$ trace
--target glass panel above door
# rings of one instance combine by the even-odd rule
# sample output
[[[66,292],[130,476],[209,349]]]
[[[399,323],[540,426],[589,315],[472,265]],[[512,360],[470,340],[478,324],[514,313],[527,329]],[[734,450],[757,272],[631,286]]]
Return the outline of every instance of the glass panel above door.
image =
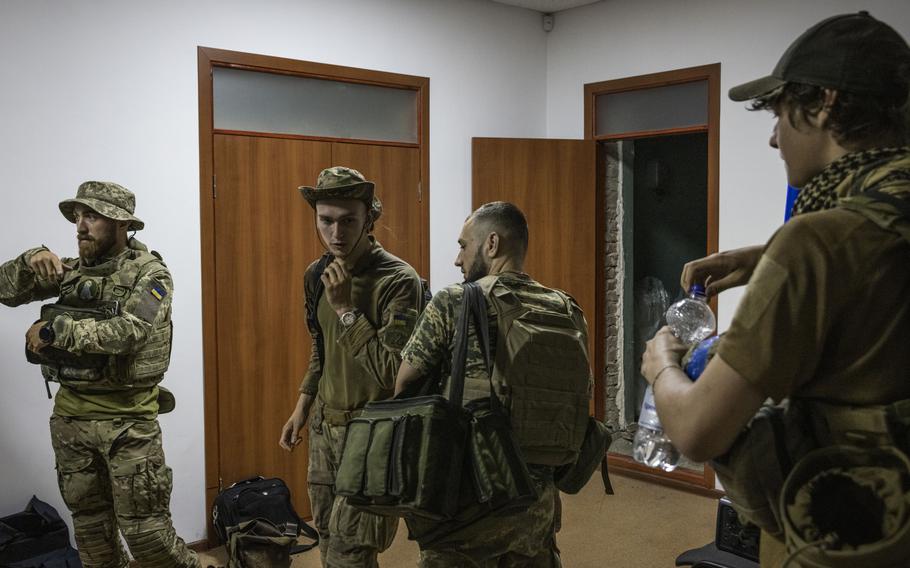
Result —
[[[214,128],[220,130],[241,131],[418,144],[418,90],[413,90],[221,67],[215,67],[213,71],[214,111]]]
[[[707,126],[708,116],[708,81],[703,80],[666,86],[597,95],[595,99],[595,136],[602,136],[636,132],[659,131],[698,126]]]

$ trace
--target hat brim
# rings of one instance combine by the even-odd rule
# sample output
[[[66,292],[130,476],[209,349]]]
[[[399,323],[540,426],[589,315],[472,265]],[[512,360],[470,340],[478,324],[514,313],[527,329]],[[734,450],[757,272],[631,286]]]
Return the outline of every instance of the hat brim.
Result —
[[[90,198],[75,198],[65,200],[59,203],[59,208],[64,217],[71,222],[75,224],[75,218],[74,209],[76,204],[81,204],[91,209],[104,217],[119,221],[129,221],[128,230],[140,230],[144,228],[144,222],[127,211],[123,209],[106,202]]]
[[[785,84],[785,81],[773,76],[766,76],[734,87],[729,90],[728,95],[731,100],[739,102],[756,99],[768,94]]]
[[[321,188],[310,186],[301,186],[298,188],[306,201],[315,209],[317,201],[332,199],[350,199],[364,202],[369,209],[373,200],[375,187],[373,182],[366,181],[347,185],[328,188]]]

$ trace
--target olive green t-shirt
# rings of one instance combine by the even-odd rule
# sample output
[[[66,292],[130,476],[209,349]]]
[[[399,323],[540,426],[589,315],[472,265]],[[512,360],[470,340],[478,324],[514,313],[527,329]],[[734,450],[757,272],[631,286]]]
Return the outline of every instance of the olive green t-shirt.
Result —
[[[748,381],[777,401],[790,396],[853,404],[883,404],[910,397],[910,244],[897,233],[885,230],[858,213],[840,208],[796,216],[778,230],[767,244],[729,328],[721,340],[718,354]]]
[[[322,331],[325,349],[325,362],[320,363],[314,341],[309,367],[300,387],[300,392],[315,394],[330,409],[346,411],[362,408],[366,402],[388,398],[393,394],[395,377],[401,362],[400,353],[415,325],[422,302],[422,285],[416,271],[405,262],[384,250],[378,242],[373,241],[371,247],[358,260],[352,271],[352,296],[354,307],[362,313],[351,327],[345,329],[323,293],[318,303],[317,314]],[[314,270],[315,262],[307,270]],[[307,289],[307,295],[315,292]]]

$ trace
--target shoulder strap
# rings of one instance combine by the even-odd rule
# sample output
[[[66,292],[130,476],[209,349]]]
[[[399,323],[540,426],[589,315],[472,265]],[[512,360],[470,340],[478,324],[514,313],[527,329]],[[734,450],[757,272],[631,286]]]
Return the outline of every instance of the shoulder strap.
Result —
[[[317,349],[317,354],[321,366],[324,365],[325,355],[324,339],[321,327],[319,323],[317,310],[319,301],[324,290],[324,285],[321,279],[322,274],[327,266],[334,258],[331,254],[325,253],[320,259],[312,271],[306,274],[306,287],[313,290],[312,294],[306,294],[306,318],[308,327],[316,343]]]
[[[489,322],[484,290],[482,286],[475,282],[462,284],[464,292],[461,309],[456,324],[456,333],[453,352],[451,382],[449,391],[450,401],[455,402],[460,405],[463,401],[464,379],[467,355],[467,339],[469,327],[473,322],[477,336],[488,377],[490,392],[489,396],[491,408],[502,411],[502,403],[494,393],[492,382],[492,363],[490,355],[490,343]]]

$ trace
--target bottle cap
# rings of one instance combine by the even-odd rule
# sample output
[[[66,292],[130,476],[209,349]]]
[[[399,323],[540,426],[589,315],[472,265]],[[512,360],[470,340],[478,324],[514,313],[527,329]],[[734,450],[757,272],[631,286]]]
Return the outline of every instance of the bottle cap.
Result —
[[[706,294],[704,285],[700,284],[692,284],[689,291],[690,295],[694,294],[695,295],[705,296]]]

